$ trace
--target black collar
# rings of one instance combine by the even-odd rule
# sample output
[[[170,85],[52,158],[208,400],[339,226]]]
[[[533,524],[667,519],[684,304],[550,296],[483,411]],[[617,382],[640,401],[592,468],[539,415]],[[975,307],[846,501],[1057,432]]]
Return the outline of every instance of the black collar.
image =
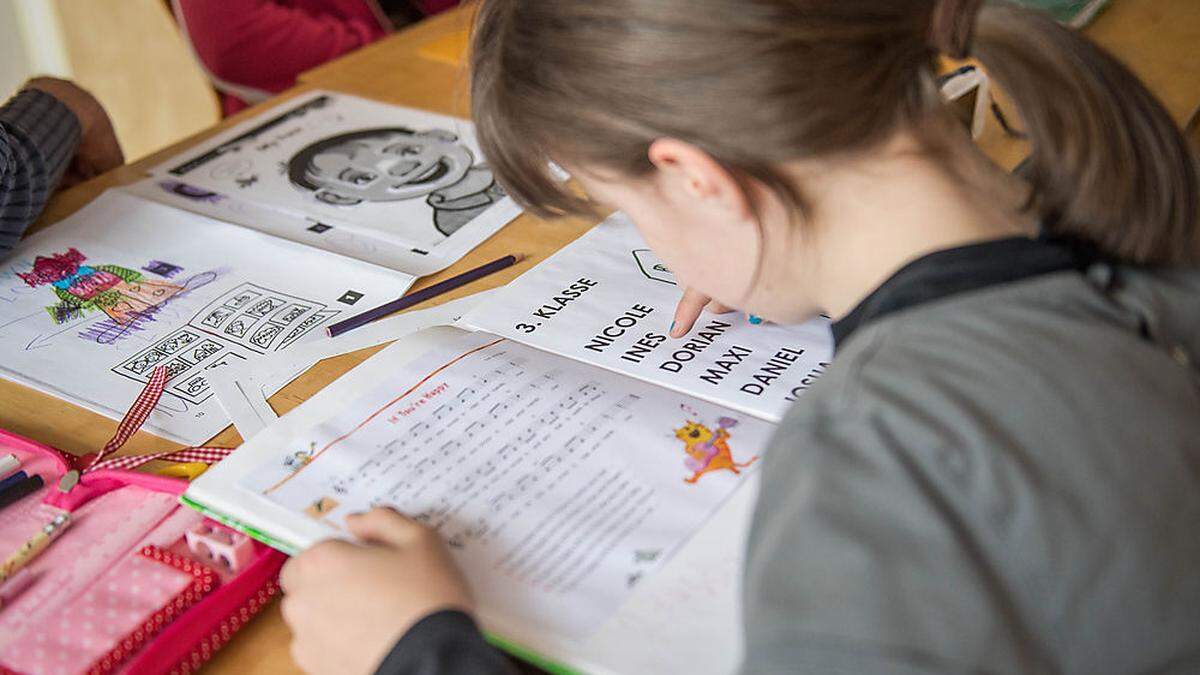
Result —
[[[930,253],[905,265],[864,299],[850,312],[831,325],[836,349],[840,348],[857,328],[886,314],[955,294],[1020,280],[1039,275],[1071,269],[1083,270],[1093,257],[1064,241],[1013,237],[962,246]]]

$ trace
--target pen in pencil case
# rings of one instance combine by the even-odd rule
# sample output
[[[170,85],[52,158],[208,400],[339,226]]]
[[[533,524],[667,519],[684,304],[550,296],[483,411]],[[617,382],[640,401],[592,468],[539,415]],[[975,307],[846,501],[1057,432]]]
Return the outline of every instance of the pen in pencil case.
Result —
[[[27,478],[27,475],[25,471],[21,470],[7,477],[0,480],[0,494],[1,494],[13,485],[14,485]]]
[[[0,483],[0,508],[4,508],[25,496],[43,487],[43,479],[38,475],[26,476],[24,471],[21,471]]]
[[[13,454],[10,453],[0,456],[0,479],[6,478],[15,472],[20,468],[21,464],[18,458]]]
[[[61,513],[44,526],[0,565],[0,583],[3,583],[15,575],[53,542],[71,522],[71,515],[67,513]]]

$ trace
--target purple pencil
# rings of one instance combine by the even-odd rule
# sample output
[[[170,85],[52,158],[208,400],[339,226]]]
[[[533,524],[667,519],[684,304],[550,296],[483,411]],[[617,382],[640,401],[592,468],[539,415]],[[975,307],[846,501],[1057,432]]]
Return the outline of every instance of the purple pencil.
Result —
[[[335,337],[389,314],[405,309],[438,296],[516,264],[525,257],[520,254],[513,254],[495,260],[430,286],[328,326],[325,333],[330,337]]]

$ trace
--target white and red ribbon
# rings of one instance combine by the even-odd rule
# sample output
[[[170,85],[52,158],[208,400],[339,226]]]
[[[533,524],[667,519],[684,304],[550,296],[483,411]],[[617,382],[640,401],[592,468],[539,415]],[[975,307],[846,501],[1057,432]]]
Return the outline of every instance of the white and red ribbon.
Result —
[[[109,455],[120,449],[142,426],[163,394],[168,378],[168,369],[164,366],[157,366],[153,371],[146,385],[119,424],[116,432],[82,473],[105,469],[133,469],[155,460],[182,462],[200,462],[208,464],[216,463],[231,453],[234,449],[211,447],[191,447],[143,455],[131,455],[104,459]]]
[[[116,457],[94,464],[88,468],[87,472],[103,469],[133,469],[154,460],[160,460],[176,462],[200,462],[208,464],[213,464],[220,461],[233,452],[234,449],[210,447],[191,447],[178,450],[161,452],[144,455],[131,455]]]

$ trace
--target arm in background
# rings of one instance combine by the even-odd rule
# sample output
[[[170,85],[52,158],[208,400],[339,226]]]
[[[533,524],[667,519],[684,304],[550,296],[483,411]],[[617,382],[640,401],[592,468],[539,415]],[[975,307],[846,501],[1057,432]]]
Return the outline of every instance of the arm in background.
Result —
[[[16,244],[29,225],[37,219],[72,158],[79,143],[81,132],[80,123],[69,108],[53,96],[35,89],[24,89],[0,108],[0,257],[5,256]]]
[[[268,0],[176,0],[173,4],[182,30],[208,73],[220,90],[245,98],[236,88],[247,88],[263,93],[277,93],[292,85],[300,73],[383,37],[388,31],[365,2],[336,11],[338,5],[351,5],[345,2],[329,3],[331,12],[319,14]]]

